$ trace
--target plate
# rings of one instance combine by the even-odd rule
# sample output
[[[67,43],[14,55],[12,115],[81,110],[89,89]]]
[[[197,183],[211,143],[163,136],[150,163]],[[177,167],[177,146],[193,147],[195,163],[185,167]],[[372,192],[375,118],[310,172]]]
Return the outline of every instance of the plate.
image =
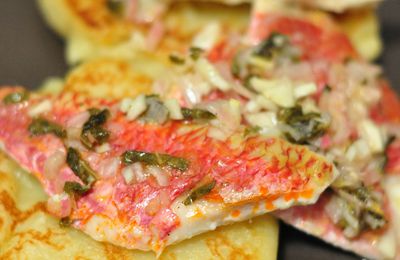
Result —
[[[63,56],[63,41],[46,27],[33,0],[1,0],[0,6],[0,85],[22,85],[33,89],[49,76],[63,76],[67,69]],[[281,224],[279,249],[278,258],[284,260],[310,260],[331,259],[352,260],[361,258],[333,247],[313,237],[304,234],[286,225]],[[385,73],[395,88],[400,92],[400,75],[399,71],[400,65],[400,0],[385,0],[379,11],[382,28],[382,35],[385,46],[384,52],[377,62],[383,65]]]

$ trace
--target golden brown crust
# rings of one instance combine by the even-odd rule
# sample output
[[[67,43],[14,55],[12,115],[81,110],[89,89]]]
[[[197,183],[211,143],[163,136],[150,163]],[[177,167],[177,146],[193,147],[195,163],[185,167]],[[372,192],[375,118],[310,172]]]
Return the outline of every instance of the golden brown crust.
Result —
[[[131,65],[123,60],[109,59],[99,59],[85,64],[72,71],[67,78],[64,90],[79,93],[89,96],[96,97],[122,98],[130,96],[133,97],[140,93],[150,93],[152,80],[151,78],[141,73],[135,73]]]
[[[107,44],[115,43],[121,41],[126,40],[130,37],[130,33],[133,29],[133,25],[126,21],[116,16],[109,11],[106,7],[105,0],[92,1],[72,0],[65,0],[68,8],[72,11],[75,16],[79,19],[87,29],[91,31],[94,39],[101,41]]]

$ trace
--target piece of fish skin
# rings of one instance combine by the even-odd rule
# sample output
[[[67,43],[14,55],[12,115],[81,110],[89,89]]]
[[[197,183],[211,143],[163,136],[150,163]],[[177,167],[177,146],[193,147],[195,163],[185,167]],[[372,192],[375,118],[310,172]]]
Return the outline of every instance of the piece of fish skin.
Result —
[[[293,145],[279,138],[263,138],[259,136],[244,138],[243,132],[238,132],[223,142],[207,137],[208,125],[189,122],[171,121],[163,125],[142,123],[137,121],[128,121],[126,117],[119,109],[118,101],[91,99],[71,93],[64,93],[59,96],[44,96],[32,93],[28,101],[17,104],[0,104],[0,140],[4,151],[24,168],[33,173],[40,181],[48,195],[52,198],[62,193],[63,184],[67,181],[82,183],[65,163],[51,179],[44,174],[46,162],[56,151],[66,153],[66,146],[73,144],[67,140],[63,141],[54,135],[32,136],[27,129],[32,120],[31,110],[46,101],[51,107],[41,113],[40,117],[59,124],[70,131],[72,122],[89,108],[108,108],[111,115],[104,127],[110,132],[109,146],[110,150],[101,154],[84,149],[82,145],[74,144],[80,151],[82,157],[96,173],[97,179],[90,191],[76,200],[68,198],[73,210],[69,215],[73,226],[87,233],[96,240],[105,241],[128,248],[160,252],[167,245],[232,222],[250,218],[273,210],[287,208],[294,204],[307,204],[314,203],[322,192],[337,177],[337,172],[333,165],[304,146]],[[138,150],[155,153],[165,153],[189,160],[189,167],[185,172],[166,167],[162,169],[168,180],[167,184],[159,184],[156,178],[149,177],[131,184],[126,183],[121,173],[124,166],[119,159],[126,150]],[[210,193],[187,206],[182,203],[194,188],[211,180],[215,182],[215,186]],[[11,93],[23,89],[9,87],[0,89],[0,99]],[[108,167],[116,162],[114,169],[110,174]]]

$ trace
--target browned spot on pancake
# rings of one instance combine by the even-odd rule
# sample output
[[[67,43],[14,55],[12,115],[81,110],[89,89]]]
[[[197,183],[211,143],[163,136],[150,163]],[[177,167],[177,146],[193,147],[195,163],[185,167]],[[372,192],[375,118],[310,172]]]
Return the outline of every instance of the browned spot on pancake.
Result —
[[[249,260],[253,258],[251,254],[246,253],[242,248],[237,247],[230,242],[225,236],[219,233],[215,232],[214,231],[212,238],[206,239],[206,243],[213,256],[214,257],[218,259],[249,259]],[[229,255],[227,256],[226,257],[225,253],[227,250]]]
[[[72,0],[68,0],[67,2],[72,10],[74,10],[88,26],[96,28],[100,28],[102,27],[109,26],[114,20],[113,16],[109,13],[105,7],[105,0],[89,1],[83,1],[84,3],[82,5],[82,1]]]
[[[17,238],[18,240],[15,246],[4,252],[0,257],[0,259],[10,259],[14,255],[18,255],[18,252],[21,252],[25,246],[30,245],[34,245],[39,242],[45,244],[50,247],[58,251],[65,249],[65,247],[62,243],[56,243],[52,240],[55,236],[60,235],[64,235],[64,232],[55,232],[51,230],[48,230],[44,233],[40,232],[36,230],[29,230],[22,233],[18,233],[14,234],[14,238]]]
[[[89,258],[87,258],[83,256],[76,256],[75,255],[74,260],[92,260]]]
[[[0,182],[2,182],[10,179],[8,175],[2,172],[0,172]]]
[[[103,242],[105,243],[102,243],[104,249],[104,253],[105,253],[107,259],[112,260],[126,259],[127,257],[126,253],[124,252],[128,250],[108,243]]]
[[[88,1],[76,0],[65,0],[68,7],[77,17],[76,18],[90,30],[91,30],[97,35],[91,35],[96,37],[100,40],[108,43],[119,42],[117,41],[128,39],[132,26],[133,25],[126,20],[116,16],[109,11],[106,4],[105,0]]]
[[[15,202],[11,196],[5,191],[1,191],[3,192],[0,192],[0,202],[4,207],[7,212],[12,216],[13,221],[11,226],[11,230],[14,230],[16,225],[21,222],[25,221],[27,219],[35,213],[39,211],[45,212],[45,204],[42,202],[36,203],[33,207],[26,211],[21,211],[16,207]]]
[[[4,222],[3,218],[0,218],[0,229],[3,227],[4,223]]]
[[[164,257],[165,255],[165,259],[172,260],[176,260],[177,258],[178,257],[174,254],[176,253],[170,252],[166,253],[164,253],[161,255],[161,259],[164,259],[163,255]]]
[[[122,98],[128,96],[134,96],[140,93],[148,93],[151,88],[152,81],[148,76],[141,74],[135,74],[128,63],[123,61],[111,59],[103,59],[91,62],[90,62],[82,66],[75,70],[69,75],[65,85],[65,90],[66,90],[76,93],[80,93],[86,96],[93,96],[98,97],[99,95],[110,98]],[[97,87],[98,91],[94,91]]]

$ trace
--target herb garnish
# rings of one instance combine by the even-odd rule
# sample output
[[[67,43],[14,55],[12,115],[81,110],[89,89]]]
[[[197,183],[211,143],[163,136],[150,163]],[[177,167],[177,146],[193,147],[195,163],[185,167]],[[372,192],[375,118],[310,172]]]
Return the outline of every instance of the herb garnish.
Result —
[[[124,7],[124,6],[121,0],[107,0],[106,3],[107,8],[114,14],[118,15],[122,14]]]
[[[88,186],[84,186],[76,182],[65,182],[64,186],[64,190],[67,194],[72,195],[76,195],[74,194],[80,195],[84,195],[88,190],[89,192],[90,187]]]
[[[392,135],[390,135],[387,140],[384,147],[384,151],[383,153],[378,160],[380,159],[381,160],[380,165],[380,169],[383,174],[385,170],[388,162],[388,151],[389,147],[396,139],[396,137]]]
[[[285,134],[289,141],[296,143],[302,144],[306,144],[312,139],[320,136],[324,134],[328,127],[328,122],[324,121],[318,113],[310,113],[304,114],[300,106],[296,106],[294,107],[281,110],[278,115],[279,120],[282,121],[290,127],[291,131],[284,131]]]
[[[14,92],[7,95],[3,98],[3,103],[7,105],[20,103],[21,102],[27,100],[29,97],[29,92],[25,91],[20,91],[22,92]]]
[[[244,131],[244,137],[247,137],[259,134],[259,132],[260,132],[262,128],[259,126],[248,126],[250,127],[246,127]]]
[[[57,124],[58,123],[51,122],[43,118],[37,118],[32,121],[28,128],[29,132],[34,136],[38,136],[48,134],[53,134],[57,136],[57,137],[64,138],[66,137],[66,132],[63,128],[63,127]]]
[[[63,228],[69,227],[72,223],[71,219],[68,217],[63,217],[65,218],[61,218],[59,222],[59,226]]]
[[[212,182],[205,184],[199,187],[192,191],[188,197],[183,201],[183,204],[186,206],[191,205],[193,202],[202,197],[205,195],[209,194],[216,184],[216,182],[214,179]]]
[[[332,91],[332,87],[330,85],[326,84],[323,90],[323,91],[328,93]]]
[[[67,164],[71,169],[74,173],[85,185],[89,185],[93,183],[96,179],[96,174],[92,168],[91,170],[91,168],[87,162],[82,159],[79,153],[76,149],[69,147],[67,153]]]
[[[132,150],[124,152],[121,157],[124,164],[132,164],[136,162],[141,162],[150,165],[161,166],[159,167],[167,166],[181,171],[185,171],[189,168],[189,163],[186,159],[165,154],[155,153],[150,153],[139,151]]]
[[[287,36],[276,32],[272,32],[270,36],[259,44],[254,51],[253,54],[261,57],[269,59],[273,58],[276,54],[283,51],[285,47],[289,45],[289,40]]]
[[[185,59],[174,54],[170,54],[172,55],[169,55],[169,60],[175,64],[180,65],[186,64],[185,63]]]
[[[95,109],[89,109],[90,116],[87,122],[84,123],[81,134],[81,141],[88,149],[92,149],[96,145],[100,145],[107,141],[110,135],[109,131],[105,130],[102,126],[104,125],[107,120],[109,116],[109,111],[106,109],[101,110]]]
[[[197,109],[181,108],[182,114],[185,120],[199,119],[203,119],[208,120],[215,119],[216,117],[214,114],[206,110],[201,109]]]
[[[198,47],[190,47],[189,52],[190,52],[190,56],[193,60],[197,60],[204,51],[204,50]]]

